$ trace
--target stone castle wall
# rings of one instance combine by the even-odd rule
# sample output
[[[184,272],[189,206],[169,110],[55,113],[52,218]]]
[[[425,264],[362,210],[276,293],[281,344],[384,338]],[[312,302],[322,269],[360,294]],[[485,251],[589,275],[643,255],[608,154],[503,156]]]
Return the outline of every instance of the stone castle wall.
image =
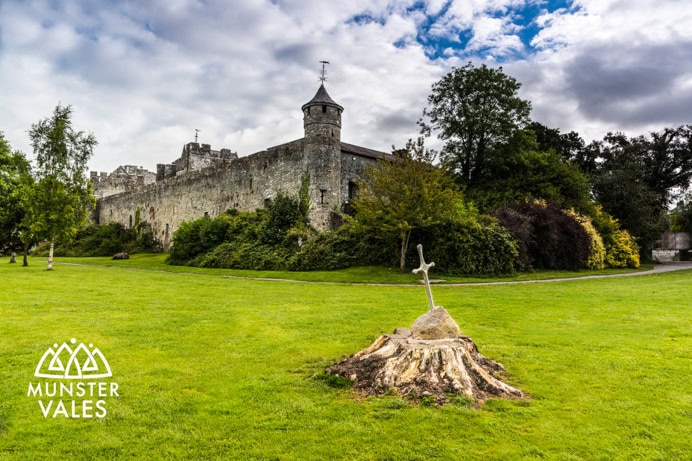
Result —
[[[95,220],[101,224],[116,222],[132,228],[138,208],[141,218],[150,224],[157,239],[168,249],[174,232],[181,223],[205,216],[214,217],[231,208],[250,211],[263,207],[281,191],[297,197],[305,173],[309,174],[310,209],[308,218],[310,225],[319,230],[331,229],[335,224],[334,212],[346,209],[356,190],[355,183],[363,174],[368,165],[388,155],[381,152],[340,142],[341,115],[343,108],[331,100],[322,86],[313,100],[303,106],[305,134],[304,138],[240,158],[228,149],[213,151],[209,145],[190,143],[184,146],[181,157],[172,163],[157,165],[156,182],[149,184],[138,183],[126,192],[98,199]]]
[[[131,190],[125,193],[103,198],[98,201],[97,221],[102,224],[118,221],[127,227],[133,226],[137,208],[141,213],[141,218],[150,224],[157,238],[168,248],[173,233],[182,222],[192,220],[206,215],[214,217],[231,208],[250,210],[261,208],[280,191],[296,196],[305,172],[310,174],[309,190],[311,205],[309,218],[311,225],[321,230],[331,228],[332,211],[340,208],[343,201],[342,196],[347,198],[349,180],[355,181],[355,177],[342,179],[340,166],[342,155],[336,152],[340,145],[335,139],[318,142],[302,139],[220,165],[198,171],[176,176]],[[363,171],[364,161],[357,161],[358,166],[348,169],[355,174]]]
[[[122,193],[154,182],[157,176],[152,172],[148,171],[143,168],[130,165],[126,165],[120,167],[111,173],[99,172],[94,171],[90,172],[90,180],[94,189],[95,196],[99,198]]]

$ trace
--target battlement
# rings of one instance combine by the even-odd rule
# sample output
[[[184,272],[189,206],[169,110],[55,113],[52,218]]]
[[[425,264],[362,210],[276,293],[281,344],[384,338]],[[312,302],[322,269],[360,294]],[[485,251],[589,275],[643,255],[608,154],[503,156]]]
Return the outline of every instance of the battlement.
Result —
[[[160,181],[183,174],[187,174],[195,171],[199,171],[203,169],[222,165],[237,159],[239,154],[226,148],[218,150],[212,150],[210,144],[201,144],[193,142],[184,145],[180,158],[169,164],[157,164],[156,181]]]
[[[90,173],[90,180],[93,186],[95,195],[100,198],[125,192],[153,183],[157,176],[152,172],[145,169],[141,166],[127,165],[122,165],[111,173],[92,171]]]

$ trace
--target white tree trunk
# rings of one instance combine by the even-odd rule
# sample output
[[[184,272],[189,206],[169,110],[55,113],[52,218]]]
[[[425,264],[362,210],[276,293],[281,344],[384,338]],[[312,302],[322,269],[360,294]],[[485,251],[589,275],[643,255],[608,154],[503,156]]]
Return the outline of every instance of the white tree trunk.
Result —
[[[502,365],[483,356],[478,350],[470,337],[462,335],[456,338],[436,339],[421,339],[411,336],[409,329],[398,329],[394,334],[381,336],[369,347],[327,369],[328,373],[334,374],[354,381],[354,390],[371,395],[381,395],[393,389],[399,395],[417,399],[423,397],[434,396],[440,405],[445,402],[448,395],[465,395],[478,404],[491,397],[518,399],[526,397],[523,392],[497,379],[505,371]]]
[[[47,270],[52,270],[53,264],[54,244],[54,240],[51,240],[50,245],[49,251],[48,260]]]

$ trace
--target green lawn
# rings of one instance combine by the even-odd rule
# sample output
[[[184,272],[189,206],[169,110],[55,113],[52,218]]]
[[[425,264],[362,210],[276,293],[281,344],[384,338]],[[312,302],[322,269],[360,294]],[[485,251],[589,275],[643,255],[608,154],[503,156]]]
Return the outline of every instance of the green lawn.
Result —
[[[0,263],[0,459],[186,459],[401,460],[548,459],[569,460],[692,459],[691,345],[692,271],[632,277],[521,285],[434,287],[435,303],[445,306],[485,355],[504,364],[509,373],[506,381],[532,395],[527,402],[490,400],[480,410],[454,404],[439,408],[412,405],[395,397],[358,399],[348,389],[333,389],[313,377],[335,361],[367,346],[379,335],[410,324],[428,308],[423,287],[374,286],[276,282],[220,277],[223,272],[196,269],[191,273],[161,271],[156,259],[149,266],[144,257],[130,261],[139,271],[96,265],[77,266],[58,263],[50,273],[36,260],[29,268]],[[36,366],[47,347],[72,338],[97,345],[108,359],[119,388],[117,398],[107,398],[107,417],[86,419],[44,418],[36,398],[26,396]]]
[[[402,284],[420,283],[421,275],[415,275],[409,270],[401,271],[397,269],[384,267],[355,267],[337,271],[288,272],[227,269],[214,269],[211,273],[233,277],[254,278],[272,278],[288,280],[313,281],[319,281],[341,283],[369,283]],[[513,276],[495,277],[479,277],[440,275],[432,268],[429,276],[437,283],[484,283],[496,281],[515,281],[581,277],[593,275],[605,275],[650,270],[653,264],[646,264],[637,269],[616,269],[569,271],[543,270],[530,273],[519,273]],[[171,272],[201,273],[206,274],[210,273],[209,269],[185,266],[173,266],[165,263],[166,254],[135,254],[128,260],[120,260],[114,261],[109,257],[71,258],[56,258],[57,261],[73,264],[92,265],[137,269],[157,270]]]

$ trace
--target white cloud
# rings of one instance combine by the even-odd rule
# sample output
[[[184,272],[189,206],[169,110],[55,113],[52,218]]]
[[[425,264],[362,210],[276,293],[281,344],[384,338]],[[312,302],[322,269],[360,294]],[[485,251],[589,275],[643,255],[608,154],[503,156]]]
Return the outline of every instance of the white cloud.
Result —
[[[692,70],[686,52],[692,42],[692,9],[675,0],[617,2],[597,0],[579,0],[574,7],[543,15],[535,22],[542,28],[530,44],[537,49],[531,54],[522,41],[518,15],[514,11],[536,0],[432,0],[422,3],[412,0],[357,0],[337,3],[318,0],[187,1],[127,2],[64,2],[4,0],[0,4],[0,119],[0,128],[14,147],[30,152],[26,131],[31,124],[49,115],[57,103],[73,104],[76,127],[94,132],[100,143],[90,167],[110,171],[120,164],[137,164],[151,169],[178,156],[184,143],[194,140],[194,128],[201,129],[200,140],[216,148],[227,147],[245,155],[303,136],[301,106],[317,91],[319,60],[329,59],[327,88],[331,96],[345,107],[342,136],[345,141],[384,150],[418,135],[417,123],[432,84],[453,66],[493,59],[501,60],[506,71],[524,84],[521,94],[533,102],[535,118],[551,126],[576,130],[587,137],[599,137],[608,130],[649,130],[691,121],[689,102]],[[372,21],[353,21],[357,15],[368,15]],[[437,47],[437,58],[431,58],[431,47]]]

